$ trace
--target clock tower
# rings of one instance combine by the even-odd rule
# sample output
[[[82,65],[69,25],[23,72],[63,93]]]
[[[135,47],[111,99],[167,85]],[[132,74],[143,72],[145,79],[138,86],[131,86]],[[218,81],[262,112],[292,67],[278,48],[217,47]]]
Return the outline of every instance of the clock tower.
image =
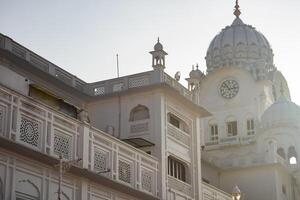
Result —
[[[197,88],[193,90],[198,96],[199,104],[209,110],[212,115],[203,119],[202,152],[202,174],[205,181],[228,192],[237,184],[247,195],[246,199],[262,199],[267,200],[282,199],[258,194],[266,194],[259,185],[268,185],[275,190],[289,184],[285,179],[278,181],[270,181],[269,179],[278,179],[274,174],[281,172],[271,167],[269,163],[276,163],[276,149],[285,149],[275,146],[283,143],[285,136],[280,139],[275,139],[278,135],[266,131],[261,127],[267,127],[282,116],[281,111],[288,107],[289,109],[287,113],[297,109],[290,102],[290,96],[287,83],[283,75],[278,71],[273,62],[273,51],[270,44],[264,35],[256,30],[253,26],[245,24],[240,17],[240,12],[237,0],[234,13],[235,18],[231,25],[226,27],[214,37],[209,46],[206,56],[206,74],[202,75]],[[275,115],[270,114],[272,110],[276,110],[277,118],[273,120]],[[287,146],[286,151],[294,152],[292,147]],[[255,180],[253,183],[244,180]],[[292,143],[287,141],[284,145]],[[287,175],[288,171],[283,173]]]

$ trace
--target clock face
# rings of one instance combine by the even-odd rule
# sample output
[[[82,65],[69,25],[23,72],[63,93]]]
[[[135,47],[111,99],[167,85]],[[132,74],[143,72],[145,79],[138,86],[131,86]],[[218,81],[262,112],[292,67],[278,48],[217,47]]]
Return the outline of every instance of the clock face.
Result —
[[[236,96],[239,90],[239,86],[237,81],[233,80],[226,80],[221,84],[220,89],[220,93],[224,98],[229,99],[230,99]]]

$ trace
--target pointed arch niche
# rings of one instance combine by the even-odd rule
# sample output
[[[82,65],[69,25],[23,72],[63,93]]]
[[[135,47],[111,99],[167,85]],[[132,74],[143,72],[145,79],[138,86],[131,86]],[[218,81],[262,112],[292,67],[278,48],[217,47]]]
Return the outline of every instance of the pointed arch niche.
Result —
[[[149,119],[150,117],[150,115],[148,107],[147,107],[143,105],[139,104],[131,110],[129,118],[129,121],[135,121]]]

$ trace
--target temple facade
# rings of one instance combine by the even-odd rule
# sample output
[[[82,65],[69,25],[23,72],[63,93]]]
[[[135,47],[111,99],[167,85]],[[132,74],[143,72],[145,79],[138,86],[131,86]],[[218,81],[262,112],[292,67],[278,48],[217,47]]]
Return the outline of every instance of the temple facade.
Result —
[[[261,200],[300,200],[300,167],[298,155],[300,151],[300,108],[291,99],[287,82],[283,75],[274,65],[271,45],[265,37],[253,27],[244,23],[240,17],[239,5],[236,3],[233,23],[225,28],[213,38],[206,54],[206,72],[200,71],[198,67],[192,69],[187,79],[187,88],[180,81],[180,74],[176,74],[174,78],[163,71],[167,66],[165,58],[168,55],[159,39],[150,53],[152,58],[152,70],[141,73],[92,83],[87,83],[26,48],[7,36],[0,34],[0,200],[58,200],[139,200],[227,200],[234,199]]]

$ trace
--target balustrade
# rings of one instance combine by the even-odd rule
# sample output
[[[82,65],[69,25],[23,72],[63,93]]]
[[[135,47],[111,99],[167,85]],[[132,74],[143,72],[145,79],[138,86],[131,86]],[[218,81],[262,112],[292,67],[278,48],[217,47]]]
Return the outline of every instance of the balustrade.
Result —
[[[202,200],[232,200],[232,198],[230,194],[226,193],[223,191],[211,185],[204,182],[202,182]]]
[[[156,158],[125,143],[101,131],[94,128],[89,125],[61,113],[29,97],[24,96],[14,92],[4,87],[0,87],[0,132],[1,136],[11,139],[20,144],[57,158],[61,155],[67,160],[81,158],[83,159],[81,167],[86,168],[121,183],[128,185],[128,186],[151,194],[157,197],[157,190],[158,162]],[[108,173],[106,169],[110,169]]]
[[[190,135],[179,129],[172,125],[168,123],[168,132],[167,130],[168,135],[176,139],[176,141],[177,141],[187,146],[190,146]]]

